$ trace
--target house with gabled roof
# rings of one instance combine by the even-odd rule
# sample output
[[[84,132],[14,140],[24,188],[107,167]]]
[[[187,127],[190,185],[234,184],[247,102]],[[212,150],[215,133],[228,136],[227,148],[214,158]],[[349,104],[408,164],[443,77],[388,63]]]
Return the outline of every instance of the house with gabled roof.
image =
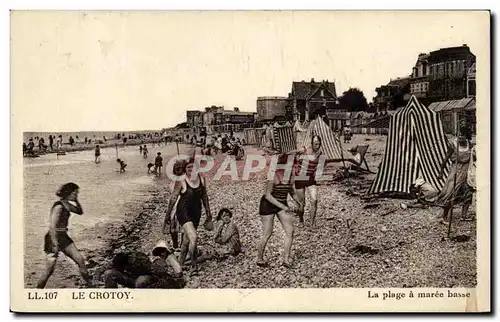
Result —
[[[336,83],[325,80],[318,82],[316,82],[313,77],[309,82],[303,80],[299,82],[293,82],[291,91],[289,94],[289,108],[287,112],[287,118],[292,118],[293,120],[306,121],[313,119],[316,113],[320,113],[325,114],[327,109],[335,109],[337,102],[337,96],[335,84]]]

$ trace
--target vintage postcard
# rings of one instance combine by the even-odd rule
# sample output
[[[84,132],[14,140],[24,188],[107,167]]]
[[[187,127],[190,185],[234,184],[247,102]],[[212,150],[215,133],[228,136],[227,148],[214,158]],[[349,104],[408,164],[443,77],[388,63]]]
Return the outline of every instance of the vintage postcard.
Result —
[[[490,312],[490,11],[18,11],[11,11],[11,311],[27,312]]]

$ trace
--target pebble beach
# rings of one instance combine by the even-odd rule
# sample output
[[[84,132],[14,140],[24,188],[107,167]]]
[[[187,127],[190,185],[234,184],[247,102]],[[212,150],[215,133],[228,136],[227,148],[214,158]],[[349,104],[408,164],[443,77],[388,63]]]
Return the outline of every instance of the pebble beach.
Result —
[[[473,287],[477,284],[476,269],[476,232],[475,203],[471,207],[468,218],[460,218],[460,207],[455,208],[452,235],[467,236],[467,240],[456,241],[446,238],[447,228],[439,223],[442,209],[435,207],[420,209],[402,209],[401,203],[409,201],[394,199],[365,199],[362,194],[369,186],[375,175],[360,174],[338,182],[332,181],[321,182],[318,187],[319,200],[316,226],[312,229],[308,224],[308,207],[305,214],[306,225],[301,227],[295,218],[295,232],[292,253],[294,265],[291,269],[281,266],[284,233],[277,218],[265,255],[270,264],[268,268],[256,267],[256,249],[262,230],[258,211],[259,201],[263,193],[267,171],[249,177],[248,181],[232,181],[228,175],[219,180],[212,180],[213,173],[206,174],[211,210],[214,216],[223,207],[231,208],[240,231],[243,253],[221,261],[211,260],[201,263],[199,276],[187,277],[187,288],[295,288],[382,287]],[[130,204],[124,220],[99,225],[86,229],[85,234],[99,236],[99,247],[92,249],[80,247],[92,271],[97,277],[108,267],[114,253],[119,249],[134,250],[150,253],[155,244],[162,239],[171,244],[170,237],[162,234],[161,229],[167,206],[169,194],[169,185],[166,179],[164,183],[148,190],[148,198],[140,203]],[[386,136],[355,135],[351,143],[343,145],[346,149],[359,144],[370,144],[366,158],[370,169],[375,172],[383,156]],[[66,258],[56,271],[58,287],[82,287],[77,268]],[[201,224],[199,230],[199,245],[202,250],[216,248],[211,231],[206,231]],[[269,158],[271,154],[255,147],[245,146],[246,155],[256,154]],[[343,165],[339,163],[326,166],[325,172],[332,174]],[[241,177],[245,160],[238,161],[238,172]],[[216,164],[221,164],[226,156],[220,155],[216,157]],[[35,278],[31,275],[26,278],[32,282]]]

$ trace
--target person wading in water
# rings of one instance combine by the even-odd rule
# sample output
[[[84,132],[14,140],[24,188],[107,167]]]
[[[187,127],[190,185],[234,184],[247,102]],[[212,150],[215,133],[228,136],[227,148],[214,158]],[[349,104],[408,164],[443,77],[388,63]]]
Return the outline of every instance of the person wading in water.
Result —
[[[294,231],[292,213],[289,208],[287,202],[287,196],[291,195],[294,200],[299,204],[299,207],[303,208],[302,204],[293,187],[293,172],[290,178],[285,178],[285,169],[280,169],[275,171],[274,179],[267,182],[265,192],[260,201],[259,212],[263,227],[263,233],[258,246],[258,252],[257,265],[260,267],[267,267],[268,263],[264,261],[264,252],[268,241],[272,234],[275,215],[277,216],[286,234],[284,243],[283,264],[285,267],[290,268],[292,264],[291,263],[290,255]],[[283,154],[279,156],[277,165],[287,165],[288,154]]]
[[[174,186],[174,190],[171,195],[163,226],[163,230],[165,234],[169,231],[170,225],[170,214],[177,200],[178,196],[180,196],[177,204],[176,217],[183,230],[183,235],[179,263],[183,266],[186,259],[187,252],[189,251],[191,266],[191,275],[197,275],[198,271],[196,258],[197,242],[198,240],[197,229],[201,219],[202,203],[205,209],[206,217],[204,225],[205,229],[209,230],[213,230],[213,223],[209,204],[205,179],[198,174],[193,179],[192,174],[194,163],[194,158],[192,158],[185,164],[184,172],[185,176],[184,180],[176,181]]]
[[[71,212],[82,216],[83,210],[77,198],[79,187],[74,183],[70,182],[63,185],[55,194],[61,199],[53,204],[51,211],[50,218],[50,227],[49,232],[45,235],[44,250],[48,258],[47,266],[45,271],[37,284],[37,288],[45,288],[47,281],[53,273],[58,257],[60,251],[73,260],[78,266],[81,274],[86,282],[88,287],[92,287],[92,282],[86,267],[84,259],[72,240],[68,235],[68,223]]]
[[[320,136],[314,135],[311,140],[311,148],[306,150],[305,146],[301,149],[289,152],[290,155],[296,153],[295,177],[304,176],[308,179],[303,179],[295,178],[295,189],[303,206],[299,209],[298,215],[300,224],[304,224],[305,191],[307,189],[311,198],[311,207],[310,211],[311,217],[311,227],[315,226],[315,222],[317,209],[317,192],[316,171],[322,154],[321,150],[322,142]]]
[[[100,151],[100,146],[98,145],[96,145],[95,150],[95,162],[96,164],[99,163],[99,158],[101,154]]]

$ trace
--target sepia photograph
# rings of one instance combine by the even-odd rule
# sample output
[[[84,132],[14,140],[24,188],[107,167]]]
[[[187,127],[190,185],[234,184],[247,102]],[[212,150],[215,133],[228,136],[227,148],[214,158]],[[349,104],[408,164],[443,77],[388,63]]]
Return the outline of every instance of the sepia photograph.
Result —
[[[281,311],[288,308],[286,291],[313,299],[315,290],[358,291],[347,308],[374,309],[370,301],[397,311],[393,303],[437,311],[454,310],[489,311],[490,226],[489,190],[490,102],[490,11],[11,11],[10,15],[11,111],[11,212],[12,300],[20,310],[45,310],[63,300],[68,309],[93,310],[142,297],[133,310],[158,311],[186,311],[182,305],[153,303],[161,298],[190,298],[195,290],[205,290],[204,297],[217,297],[224,290],[268,291],[270,305],[261,308],[255,298],[240,310]],[[329,294],[331,304],[309,300],[296,311],[343,311],[343,302]],[[190,310],[210,310],[202,305],[189,304]],[[231,311],[239,307],[221,303]]]

